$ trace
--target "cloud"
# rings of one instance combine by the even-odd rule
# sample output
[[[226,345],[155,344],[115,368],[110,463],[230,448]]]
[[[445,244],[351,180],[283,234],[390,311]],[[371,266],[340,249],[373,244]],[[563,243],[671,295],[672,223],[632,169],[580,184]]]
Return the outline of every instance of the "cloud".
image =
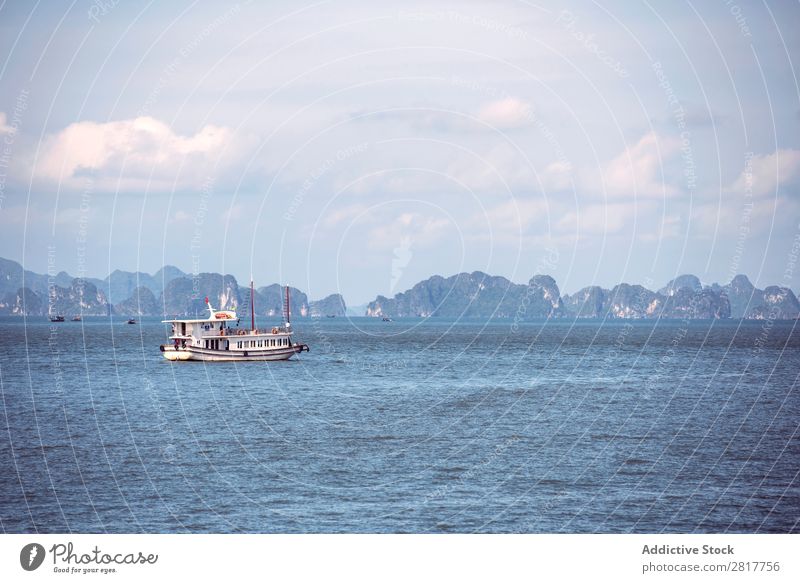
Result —
[[[753,196],[764,196],[775,195],[780,187],[795,181],[800,175],[800,151],[792,149],[780,149],[773,153],[766,155],[756,155],[746,161],[745,168],[735,182],[726,189],[727,192],[738,194],[749,194]]]
[[[499,100],[493,101],[483,106],[477,115],[478,119],[495,128],[502,129],[510,129],[522,127],[531,123],[532,117],[532,107],[527,103],[517,98],[512,97],[508,97]]]
[[[499,143],[484,153],[480,153],[480,159],[477,155],[470,156],[460,155],[449,164],[446,170],[446,174],[465,187],[476,191],[493,190],[501,192],[518,187],[526,187],[531,188],[537,184],[534,171],[519,151],[507,143]]]
[[[700,204],[692,209],[691,220],[689,227],[695,237],[708,238],[729,236],[736,237],[749,238],[759,234],[768,234],[774,226],[774,222],[782,217],[791,217],[797,215],[797,205],[793,199],[785,198],[758,198],[751,207],[744,199],[741,204],[733,204],[727,201],[717,201]]]
[[[402,246],[404,241],[412,241],[416,244],[424,246],[430,245],[441,239],[448,231],[452,231],[451,221],[445,217],[433,217],[414,212],[404,212],[397,216],[394,220],[382,221],[380,225],[370,228],[367,237],[370,247],[378,249],[395,249],[399,246]]]
[[[663,215],[657,225],[651,228],[646,227],[640,230],[638,234],[639,240],[643,242],[656,242],[660,240],[671,239],[677,238],[684,234],[685,227],[683,218],[679,215]]]
[[[561,191],[569,189],[572,185],[572,165],[566,161],[555,161],[546,166],[544,170],[540,175],[542,183],[546,190],[552,190]]]
[[[515,129],[531,125],[533,118],[533,109],[531,104],[515,97],[504,97],[504,98],[488,102],[476,110],[466,111],[428,104],[421,104],[409,107],[398,107],[372,111],[368,110],[360,110],[350,113],[351,120],[362,122],[383,122],[404,124],[411,128],[445,132],[480,132]]]
[[[35,172],[39,178],[72,186],[80,184],[87,175],[102,183],[123,189],[144,188],[190,188],[200,186],[212,168],[225,165],[233,142],[233,133],[227,128],[207,124],[192,136],[177,135],[167,124],[152,117],[138,117],[134,119],[102,123],[87,121],[77,122],[46,138]]]
[[[654,131],[646,134],[634,145],[627,148],[602,168],[600,172],[588,172],[584,174],[583,184],[589,190],[593,190],[597,193],[606,195],[610,198],[655,198],[675,196],[681,190],[671,184],[663,177],[663,165],[679,151],[681,145],[678,139],[671,137],[660,137]]]
[[[533,160],[526,159],[526,152],[504,141],[491,144],[484,141],[474,148],[463,147],[452,147],[446,144],[420,142],[418,148],[392,151],[391,156],[386,155],[384,163],[390,168],[367,173],[353,182],[336,181],[336,190],[347,187],[349,192],[361,195],[378,193],[409,196],[430,195],[456,192],[472,196],[487,194],[494,196],[517,192],[525,194],[543,189],[556,188],[569,183],[570,178],[568,165],[557,162],[538,168]]]
[[[0,112],[0,135],[8,134],[13,133],[14,129],[6,124],[7,120],[7,116],[4,112]]]
[[[484,213],[473,217],[472,226],[479,229],[491,230],[497,238],[507,234],[517,237],[521,234],[531,230],[535,227],[544,228],[552,217],[547,214],[552,211],[544,199],[511,199],[490,208]]]
[[[578,211],[565,213],[557,222],[555,226],[557,231],[566,234],[571,233],[578,237],[589,235],[610,235],[620,233],[625,225],[630,225],[637,214],[637,207],[630,203],[613,203],[609,204],[585,204]]]

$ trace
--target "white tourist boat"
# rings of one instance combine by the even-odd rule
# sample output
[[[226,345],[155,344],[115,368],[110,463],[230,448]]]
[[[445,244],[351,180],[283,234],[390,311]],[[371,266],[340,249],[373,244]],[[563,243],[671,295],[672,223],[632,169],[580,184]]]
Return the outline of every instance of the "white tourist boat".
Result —
[[[209,317],[201,319],[175,319],[162,321],[172,325],[169,344],[160,345],[160,349],[166,359],[173,361],[197,360],[206,361],[261,361],[286,360],[299,353],[310,350],[307,345],[293,342],[290,316],[288,287],[286,291],[285,324],[267,329],[257,329],[255,325],[252,284],[251,282],[251,329],[241,328],[235,311],[215,311],[207,298],[205,299],[209,312]]]

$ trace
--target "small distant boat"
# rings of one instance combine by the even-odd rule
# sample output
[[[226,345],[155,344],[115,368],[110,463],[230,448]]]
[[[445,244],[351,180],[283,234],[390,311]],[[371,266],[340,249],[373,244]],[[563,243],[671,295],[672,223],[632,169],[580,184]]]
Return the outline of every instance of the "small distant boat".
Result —
[[[128,318],[127,324],[135,324],[137,323],[135,319],[134,318],[130,318],[129,320]]]
[[[330,318],[334,318],[337,316],[335,315],[328,315],[325,317]]]
[[[64,322],[65,320],[64,316],[60,315],[55,315],[57,316],[51,316],[50,319],[51,322]]]
[[[82,321],[82,317],[80,315],[76,315],[70,320],[74,322],[78,322]]]
[[[382,320],[384,322],[391,322],[393,321],[392,318],[388,317],[383,317]]]

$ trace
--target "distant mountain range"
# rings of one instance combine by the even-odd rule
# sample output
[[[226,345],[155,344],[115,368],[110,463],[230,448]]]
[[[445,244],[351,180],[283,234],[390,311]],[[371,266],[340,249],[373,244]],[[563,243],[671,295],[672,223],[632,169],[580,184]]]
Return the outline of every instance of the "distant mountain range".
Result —
[[[682,275],[656,292],[642,286],[622,283],[609,290],[596,286],[586,287],[573,294],[562,296],[554,279],[545,275],[534,276],[527,284],[516,284],[502,277],[493,276],[480,272],[458,274],[448,278],[434,276],[391,298],[380,296],[367,306],[367,315],[379,317],[424,317],[431,316],[497,318],[510,318],[521,321],[546,318],[631,318],[720,319],[724,318],[769,319],[796,319],[800,314],[800,304],[790,288],[769,285],[765,290],[756,289],[745,275],[738,275],[727,285],[703,286],[695,275]]]
[[[695,275],[681,275],[656,292],[642,286],[622,283],[608,290],[594,285],[562,297],[554,278],[537,274],[526,284],[516,284],[505,278],[477,272],[461,273],[447,278],[435,275],[390,298],[379,296],[358,313],[375,317],[437,317],[500,318],[521,321],[548,318],[556,318],[795,319],[800,318],[800,305],[794,293],[787,287],[769,286],[762,290],[754,287],[745,275],[738,275],[727,285],[703,285]],[[250,288],[239,284],[234,276],[215,273],[186,274],[174,266],[165,266],[154,274],[114,271],[104,280],[89,278],[79,280],[62,271],[51,277],[25,270],[16,262],[0,258],[0,315],[106,315],[112,313],[128,316],[159,315],[205,315],[204,298],[208,296],[216,309],[239,309],[239,316],[246,317],[250,303]],[[339,293],[310,303],[305,292],[291,287],[292,317],[344,316],[349,312],[344,299]],[[283,311],[283,288],[277,283],[254,290],[257,315],[279,318]]]
[[[172,266],[166,266],[152,275],[139,272],[114,271],[104,280],[91,278],[79,279],[62,272],[51,277],[25,270],[16,262],[0,258],[0,315],[106,315],[112,313],[128,316],[159,315],[207,315],[204,298],[208,297],[215,309],[238,309],[243,318],[249,313],[250,299],[250,286],[239,286],[235,276],[213,273],[187,274]],[[309,301],[306,294],[295,288],[290,288],[292,317],[325,316],[345,316],[346,308],[342,295],[334,294],[318,301]],[[254,297],[256,312],[259,316],[279,317],[283,314],[284,290],[278,283],[255,289]]]

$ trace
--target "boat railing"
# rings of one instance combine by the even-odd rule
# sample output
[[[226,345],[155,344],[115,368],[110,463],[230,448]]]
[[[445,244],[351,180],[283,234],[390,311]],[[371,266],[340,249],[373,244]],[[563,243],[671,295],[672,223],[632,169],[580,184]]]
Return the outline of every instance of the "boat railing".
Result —
[[[270,328],[250,330],[231,328],[221,330],[219,334],[221,336],[245,336],[258,335],[281,334],[291,333],[291,330],[283,326],[278,326]]]

